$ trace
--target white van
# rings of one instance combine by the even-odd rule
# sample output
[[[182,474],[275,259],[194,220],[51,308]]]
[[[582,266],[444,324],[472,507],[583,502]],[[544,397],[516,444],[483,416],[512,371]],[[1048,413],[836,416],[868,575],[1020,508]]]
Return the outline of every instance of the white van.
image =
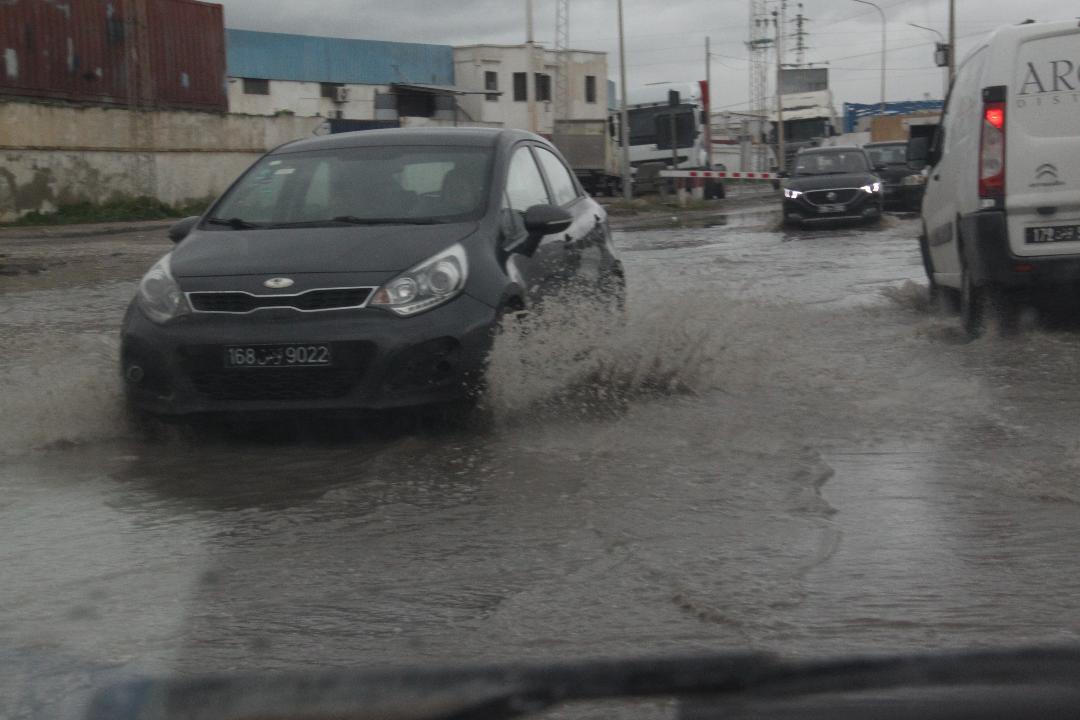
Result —
[[[923,228],[920,243],[924,265],[934,293],[953,297],[959,304],[965,328],[975,336],[981,331],[988,309],[995,309],[1007,323],[1023,293],[1062,290],[1080,281],[1080,22],[1072,22],[1032,23],[1000,29],[965,59],[958,69],[928,161],[930,167],[922,209]]]

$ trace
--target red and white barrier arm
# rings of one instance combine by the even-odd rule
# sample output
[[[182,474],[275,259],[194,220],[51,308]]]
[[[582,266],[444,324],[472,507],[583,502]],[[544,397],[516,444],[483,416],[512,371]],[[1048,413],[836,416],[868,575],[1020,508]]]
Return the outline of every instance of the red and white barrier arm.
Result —
[[[737,172],[694,170],[661,170],[658,176],[673,178],[710,178],[731,179],[752,180],[771,181],[780,179],[779,174],[764,172]]]

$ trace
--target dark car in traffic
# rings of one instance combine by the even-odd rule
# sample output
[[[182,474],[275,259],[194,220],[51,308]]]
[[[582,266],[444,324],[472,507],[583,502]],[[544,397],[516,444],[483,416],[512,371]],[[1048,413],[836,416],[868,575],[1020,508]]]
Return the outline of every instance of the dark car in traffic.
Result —
[[[618,302],[624,288],[622,267],[615,255],[605,210],[585,193],[557,150],[540,136],[515,130],[431,128],[364,131],[312,138],[289,143],[263,156],[201,217],[182,220],[169,233],[178,244],[146,273],[124,319],[120,367],[130,405],[137,412],[159,416],[288,410],[381,409],[464,402],[474,399],[500,317],[532,307],[572,283]]]
[[[881,217],[883,210],[882,179],[874,173],[867,154],[859,147],[833,146],[810,148],[801,151],[794,157],[792,169],[783,175],[783,216],[785,224],[820,223],[830,221],[876,221]]]
[[[901,207],[905,205],[903,180],[913,173],[907,162],[907,141],[884,141],[864,144],[863,146],[876,173],[882,179],[883,202],[886,207]]]

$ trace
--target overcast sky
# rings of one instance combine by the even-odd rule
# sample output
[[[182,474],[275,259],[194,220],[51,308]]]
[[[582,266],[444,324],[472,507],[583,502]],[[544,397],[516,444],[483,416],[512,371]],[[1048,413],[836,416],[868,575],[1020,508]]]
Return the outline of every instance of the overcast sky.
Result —
[[[456,45],[483,43],[519,43],[525,40],[525,0],[321,0],[317,3],[280,0],[217,0],[225,6],[227,27],[266,31]],[[705,73],[704,44],[706,35],[712,39],[713,108],[746,109],[749,83],[747,43],[750,0],[624,0],[628,83],[631,92],[647,83],[682,82],[703,79]],[[877,10],[852,0],[803,0],[807,49],[804,60],[830,68],[830,80],[836,102],[877,102],[880,96],[881,20]],[[911,22],[947,32],[947,0],[876,0],[887,16],[887,100],[941,98],[944,75],[933,63],[934,33],[908,26]],[[1080,15],[1080,4],[1070,0],[957,0],[957,36],[961,57],[993,28],[1031,18],[1041,21],[1068,19]],[[570,0],[570,45],[575,48],[607,51],[610,79],[618,79],[616,0]],[[533,0],[536,41],[550,46],[554,37],[555,1]],[[795,38],[788,38],[785,62],[794,60]],[[797,1],[786,3],[789,22],[799,11]],[[792,21],[787,32],[796,32]]]

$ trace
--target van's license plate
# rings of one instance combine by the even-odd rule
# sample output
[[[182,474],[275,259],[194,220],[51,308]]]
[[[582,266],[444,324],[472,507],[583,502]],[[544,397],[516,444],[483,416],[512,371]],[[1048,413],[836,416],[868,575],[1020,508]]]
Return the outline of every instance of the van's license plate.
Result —
[[[1026,229],[1026,244],[1039,244],[1061,242],[1071,242],[1080,241],[1080,225],[1070,225],[1068,226],[1038,227],[1030,227]]]
[[[300,367],[307,366],[330,366],[332,362],[331,349],[329,345],[287,344],[289,345],[280,345],[229,346],[225,348],[224,363],[226,368]]]

